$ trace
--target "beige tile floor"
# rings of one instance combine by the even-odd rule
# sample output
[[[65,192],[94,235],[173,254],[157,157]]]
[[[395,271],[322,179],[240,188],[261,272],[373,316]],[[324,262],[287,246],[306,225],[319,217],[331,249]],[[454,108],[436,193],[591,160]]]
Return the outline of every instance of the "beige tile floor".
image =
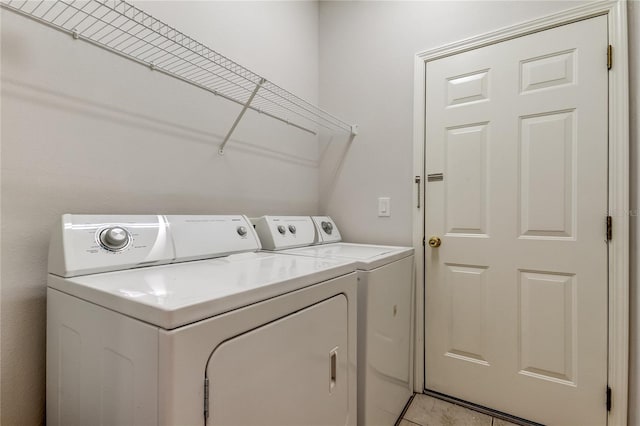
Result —
[[[398,426],[504,426],[516,426],[515,424],[499,419],[441,400],[426,395],[416,394],[411,404],[404,414],[404,415]]]

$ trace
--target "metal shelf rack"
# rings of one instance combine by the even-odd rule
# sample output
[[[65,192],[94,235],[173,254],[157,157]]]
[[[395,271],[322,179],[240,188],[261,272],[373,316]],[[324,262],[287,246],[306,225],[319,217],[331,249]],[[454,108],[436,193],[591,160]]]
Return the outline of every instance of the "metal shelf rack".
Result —
[[[295,95],[179,31],[130,4],[121,0],[1,0],[0,6],[4,8],[69,34],[75,39],[82,40],[131,60],[243,106],[241,111],[220,146],[219,152],[223,155],[225,146],[245,112],[250,109],[312,134],[318,134],[318,125],[333,132],[348,133],[352,139],[357,133],[357,126],[346,122]]]

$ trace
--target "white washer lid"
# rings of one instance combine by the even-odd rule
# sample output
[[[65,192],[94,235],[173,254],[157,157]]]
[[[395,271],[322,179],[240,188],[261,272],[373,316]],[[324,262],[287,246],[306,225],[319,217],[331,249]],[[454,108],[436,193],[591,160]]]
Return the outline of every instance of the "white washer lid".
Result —
[[[66,278],[49,274],[47,283],[50,287],[107,308],[166,329],[171,329],[223,313],[244,306],[340,276],[355,271],[355,265],[348,260],[311,258],[267,253],[243,253],[221,258],[180,263]]]
[[[414,249],[410,247],[392,246],[346,243],[330,243],[332,244],[319,245],[280,251],[280,253],[331,259],[341,259],[354,261],[358,270],[371,270],[413,254]]]

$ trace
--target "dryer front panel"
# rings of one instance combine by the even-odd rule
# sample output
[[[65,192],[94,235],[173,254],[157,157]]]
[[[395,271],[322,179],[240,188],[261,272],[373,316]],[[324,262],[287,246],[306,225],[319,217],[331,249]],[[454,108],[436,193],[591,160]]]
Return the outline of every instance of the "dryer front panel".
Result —
[[[207,371],[210,392],[208,425],[324,425],[346,425],[349,421],[348,354],[348,301],[344,295],[340,294],[231,339],[220,345],[212,354]]]

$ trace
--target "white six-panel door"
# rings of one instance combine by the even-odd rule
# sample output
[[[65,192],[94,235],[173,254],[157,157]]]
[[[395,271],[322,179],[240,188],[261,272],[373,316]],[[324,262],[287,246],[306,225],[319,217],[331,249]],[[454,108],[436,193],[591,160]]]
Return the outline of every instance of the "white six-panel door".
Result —
[[[551,425],[606,425],[605,395],[607,379],[607,246],[605,228],[607,209],[607,18],[600,16],[426,63],[426,173],[433,178],[426,183],[426,238],[440,237],[441,247],[426,249],[425,388],[535,421]],[[442,173],[442,180],[432,176]]]

